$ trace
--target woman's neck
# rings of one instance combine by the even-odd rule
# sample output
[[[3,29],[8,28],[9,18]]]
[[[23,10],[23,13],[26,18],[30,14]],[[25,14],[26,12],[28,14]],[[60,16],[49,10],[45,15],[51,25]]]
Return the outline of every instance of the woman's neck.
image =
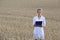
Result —
[[[38,18],[41,18],[41,15],[38,15]]]

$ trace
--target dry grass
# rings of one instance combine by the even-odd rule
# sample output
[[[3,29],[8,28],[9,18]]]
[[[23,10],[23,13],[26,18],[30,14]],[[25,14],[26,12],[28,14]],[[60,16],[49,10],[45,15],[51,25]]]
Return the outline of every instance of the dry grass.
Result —
[[[47,1],[42,0],[38,1],[40,0],[30,0],[32,1],[28,0],[30,1],[26,0],[0,0],[0,40],[33,40],[33,34],[32,36],[34,26],[33,28],[32,24],[32,20],[34,16],[35,14],[36,16],[36,9],[42,7],[44,11],[43,10],[43,14],[46,18],[47,22],[47,26],[44,28],[45,32],[45,40],[60,40],[60,34],[59,36],[60,32],[59,33],[60,29],[60,10],[59,6],[60,8],[59,1],[60,0],[51,0],[53,1],[49,0],[50,1],[46,0]],[[54,3],[53,4],[53,2],[54,2]]]

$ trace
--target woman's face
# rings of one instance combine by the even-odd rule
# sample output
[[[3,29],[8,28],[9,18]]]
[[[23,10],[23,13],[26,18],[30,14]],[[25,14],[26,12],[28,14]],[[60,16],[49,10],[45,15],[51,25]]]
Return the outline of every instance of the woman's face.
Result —
[[[39,11],[37,12],[40,17],[42,13],[41,14],[41,10],[37,10]]]

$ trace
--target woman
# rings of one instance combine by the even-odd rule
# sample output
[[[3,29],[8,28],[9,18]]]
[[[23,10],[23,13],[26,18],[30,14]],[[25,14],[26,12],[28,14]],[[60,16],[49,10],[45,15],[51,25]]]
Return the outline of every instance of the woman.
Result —
[[[45,17],[42,15],[42,9],[37,9],[37,13],[38,15],[33,18],[33,24],[34,28],[33,35],[34,39],[37,40],[39,37],[40,40],[44,40],[44,31],[43,27],[47,26],[46,25]],[[42,21],[42,25],[40,26],[36,26],[36,22],[38,21]]]

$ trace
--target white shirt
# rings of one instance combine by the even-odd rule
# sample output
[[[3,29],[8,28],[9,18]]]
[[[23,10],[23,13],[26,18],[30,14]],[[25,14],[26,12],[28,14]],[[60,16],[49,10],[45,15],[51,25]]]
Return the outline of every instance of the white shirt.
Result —
[[[44,16],[41,16],[39,19],[38,16],[35,16],[33,19],[33,25],[34,25],[36,21],[42,21],[42,25],[45,26],[46,26],[46,21]]]
[[[43,27],[34,27],[34,31],[33,32],[34,38],[38,38],[38,37],[42,39],[44,39],[44,31]],[[46,26],[46,21],[44,16],[41,16],[39,19],[38,16],[35,16],[33,19],[33,25],[35,25],[35,22],[38,21],[42,21],[42,25],[45,26]]]

